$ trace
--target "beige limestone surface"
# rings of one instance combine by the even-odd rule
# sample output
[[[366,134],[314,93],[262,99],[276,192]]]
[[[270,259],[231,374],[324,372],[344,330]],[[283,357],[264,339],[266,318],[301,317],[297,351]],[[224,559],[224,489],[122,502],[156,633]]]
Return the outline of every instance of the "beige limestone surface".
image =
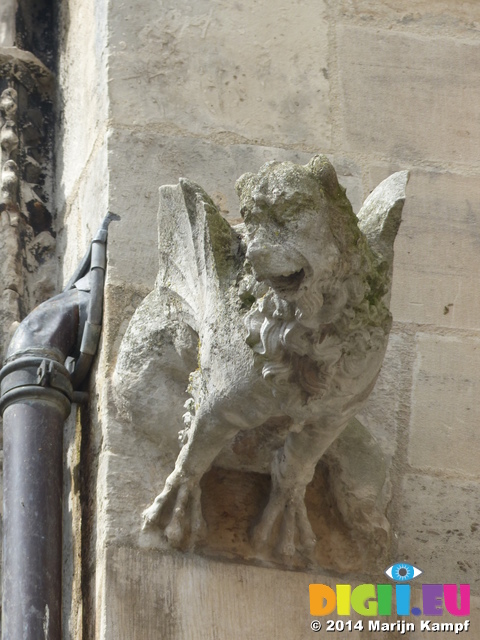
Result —
[[[472,548],[478,546],[480,537],[478,516],[479,510],[478,483],[472,480],[445,478],[419,473],[408,473],[403,480],[398,533],[398,557],[422,569],[425,575],[419,581],[427,583],[440,583],[451,582],[471,584],[472,596],[479,593],[479,585],[478,558]],[[472,610],[476,610],[473,602]]]
[[[398,640],[402,638],[428,638],[433,634],[420,631],[420,623],[425,617],[383,617],[380,621],[392,624],[397,621],[414,622],[416,631],[406,635],[401,629],[385,632],[368,630],[368,618],[356,615],[341,617],[334,614],[323,617],[311,616],[309,609],[309,584],[324,584],[334,588],[336,584],[351,584],[353,588],[362,581],[345,580],[319,573],[282,572],[277,570],[209,562],[190,556],[163,556],[151,551],[111,546],[107,555],[106,581],[110,588],[103,591],[101,625],[108,640],[155,640],[159,637],[200,640],[207,638],[241,640],[245,638],[291,640],[306,640],[315,637],[327,637],[335,640],[371,638],[377,640]],[[327,620],[351,620],[353,626],[360,621],[364,630],[327,631]],[[444,615],[439,618],[443,622],[464,622],[465,618]],[[470,618],[471,629],[475,630],[480,623],[478,613],[474,613]],[[421,606],[421,594],[415,588],[411,605]],[[310,626],[313,621],[322,623],[322,630],[315,634]],[[477,599],[472,599],[475,611],[479,611]],[[384,584],[384,578],[378,576],[378,581]]]
[[[413,172],[409,186],[410,199],[406,207],[403,227],[397,245],[396,278],[392,303],[396,320],[405,322],[409,321],[424,325],[477,330],[479,326],[479,293],[476,284],[480,275],[480,264],[478,258],[480,218],[478,203],[480,199],[479,181],[477,176],[444,171],[420,171]]]
[[[116,11],[111,14],[112,44],[110,62],[110,89],[112,114],[116,121],[124,124],[151,128],[169,126],[194,137],[223,133],[266,145],[286,144],[328,147],[330,141],[328,63],[328,24],[325,19],[325,3],[311,0],[296,3],[294,11],[288,0],[277,0],[274,12],[269,2],[239,3],[176,0],[158,3],[144,3],[141,11]]]
[[[90,0],[72,1],[62,3],[59,19],[58,81],[56,101],[57,123],[55,166],[56,172],[55,201],[59,239],[57,249],[60,265],[58,287],[62,287],[69,278],[88,246],[99,224],[107,212],[108,175],[106,149],[108,122],[106,23],[106,4]]]
[[[478,477],[480,473],[477,454],[480,446],[480,434],[477,426],[480,419],[478,401],[480,391],[478,373],[480,366],[480,341],[478,337],[460,338],[453,336],[442,336],[420,333],[417,336],[417,357],[414,365],[411,422],[411,435],[409,447],[409,458],[411,466],[418,469],[445,472],[456,475],[461,468],[462,476]]]
[[[468,164],[478,162],[476,143],[479,136],[480,90],[476,81],[480,54],[480,42],[464,42],[462,48],[451,38],[434,38],[382,30],[345,26],[338,29],[339,62],[343,102],[341,129],[344,133],[346,146],[353,152],[371,152],[410,163],[431,162]]]
[[[109,383],[120,342],[134,310],[155,283],[157,246],[156,218],[158,187],[188,176],[206,188],[230,221],[239,218],[233,183],[245,171],[256,171],[267,159],[306,161],[314,151],[328,153],[357,209],[372,188],[393,171],[411,169],[403,222],[395,247],[392,307],[395,321],[384,367],[360,419],[381,445],[393,495],[388,514],[393,529],[391,559],[412,561],[424,571],[424,581],[469,581],[477,594],[480,563],[477,522],[479,486],[478,477],[477,343],[480,338],[479,267],[480,102],[478,72],[480,57],[480,4],[474,0],[293,2],[241,2],[127,2],[111,3],[65,2],[62,19],[56,199],[60,225],[59,244],[63,265],[59,279],[65,281],[108,208],[122,216],[122,222],[111,226],[108,281],[102,351],[94,384],[91,421],[84,416],[83,483],[83,638],[185,639],[294,638],[312,637],[303,589],[307,575],[163,553],[162,545],[141,551],[140,515],[154,496],[162,453],[119,421],[110,398]],[[479,636],[478,600],[472,600],[472,638]],[[109,544],[129,549],[106,551]],[[410,638],[431,637],[416,631]]]

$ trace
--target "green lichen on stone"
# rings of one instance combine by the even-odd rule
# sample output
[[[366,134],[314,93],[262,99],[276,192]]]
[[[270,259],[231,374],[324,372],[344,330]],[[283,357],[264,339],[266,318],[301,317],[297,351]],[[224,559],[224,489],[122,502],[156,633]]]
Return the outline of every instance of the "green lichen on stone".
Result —
[[[237,241],[236,234],[230,225],[221,215],[218,208],[208,194],[198,185],[186,179],[181,178],[180,183],[183,191],[185,202],[192,227],[195,228],[199,219],[201,219],[200,208],[204,210],[210,245],[217,275],[220,282],[230,281],[236,274],[236,257],[237,253],[235,245]]]
[[[206,219],[209,229],[211,245],[217,274],[220,280],[228,280],[235,276],[236,271],[234,246],[236,238],[230,224],[222,217],[214,203],[211,201],[205,203]]]

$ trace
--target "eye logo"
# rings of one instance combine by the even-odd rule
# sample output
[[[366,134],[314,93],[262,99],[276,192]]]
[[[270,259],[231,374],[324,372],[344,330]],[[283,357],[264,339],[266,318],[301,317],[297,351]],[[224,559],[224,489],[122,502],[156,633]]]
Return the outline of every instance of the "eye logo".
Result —
[[[349,584],[337,584],[335,590],[326,584],[310,584],[310,614],[316,616],[327,616],[336,609],[338,616],[350,616],[352,608],[360,616],[391,616],[394,605],[397,616],[440,616],[444,614],[444,607],[451,616],[468,616],[470,612],[470,584],[423,584],[416,590],[422,594],[421,607],[411,607],[412,586],[409,582],[424,573],[419,568],[404,562],[398,562],[386,569],[385,574],[397,584],[361,584],[353,587]],[[370,630],[380,630],[380,622],[369,625]],[[402,627],[401,634],[406,631]]]
[[[388,577],[393,580],[397,582],[407,582],[417,577],[423,573],[421,570],[414,566],[406,563],[396,563],[388,568],[385,572]]]

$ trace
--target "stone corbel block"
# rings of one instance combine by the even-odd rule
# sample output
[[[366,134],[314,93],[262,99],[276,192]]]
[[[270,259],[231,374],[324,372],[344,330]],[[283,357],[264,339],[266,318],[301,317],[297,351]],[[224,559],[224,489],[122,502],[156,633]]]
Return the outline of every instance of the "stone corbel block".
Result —
[[[265,497],[255,505],[245,507],[252,521],[240,532],[241,510],[232,529],[248,543],[231,547],[229,551],[246,558],[298,568],[310,563],[349,570],[366,569],[369,563],[382,562],[389,544],[389,526],[385,513],[389,495],[387,471],[380,447],[355,417],[364,405],[380,372],[392,321],[388,307],[395,236],[399,226],[408,174],[405,170],[389,177],[372,193],[356,217],[327,157],[317,155],[306,166],[271,161],[256,174],[246,174],[237,181],[243,223],[231,228],[208,195],[199,186],[187,180],[160,189],[159,230],[159,270],[156,286],[135,312],[121,346],[114,378],[114,390],[120,414],[137,430],[150,436],[175,466],[152,505],[144,513],[145,528],[159,533],[170,547],[220,550],[212,531],[223,528],[211,503],[222,503],[222,489],[232,472],[243,489]],[[356,553],[341,553],[337,541],[348,539],[348,531],[362,550]],[[244,481],[245,474],[269,474],[269,484],[259,480]],[[325,496],[336,502],[336,515]],[[202,490],[209,495],[208,507],[202,496]]]

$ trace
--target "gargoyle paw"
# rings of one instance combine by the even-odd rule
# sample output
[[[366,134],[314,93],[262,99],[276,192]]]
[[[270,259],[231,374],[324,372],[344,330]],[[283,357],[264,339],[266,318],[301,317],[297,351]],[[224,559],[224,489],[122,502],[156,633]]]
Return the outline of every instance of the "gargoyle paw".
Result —
[[[163,526],[165,536],[172,547],[179,548],[193,547],[201,539],[206,536],[206,527],[201,508],[201,490],[197,482],[169,478],[162,493],[158,495],[152,505],[143,512],[144,523],[142,528],[146,529],[152,526]]]
[[[312,558],[317,540],[310,524],[308,517],[303,495],[277,489],[273,491],[268,504],[263,514],[260,522],[255,529],[253,535],[253,543],[256,549],[267,549],[272,546],[280,556],[287,560],[297,553],[308,558]],[[271,543],[276,534],[278,541],[276,545]]]

